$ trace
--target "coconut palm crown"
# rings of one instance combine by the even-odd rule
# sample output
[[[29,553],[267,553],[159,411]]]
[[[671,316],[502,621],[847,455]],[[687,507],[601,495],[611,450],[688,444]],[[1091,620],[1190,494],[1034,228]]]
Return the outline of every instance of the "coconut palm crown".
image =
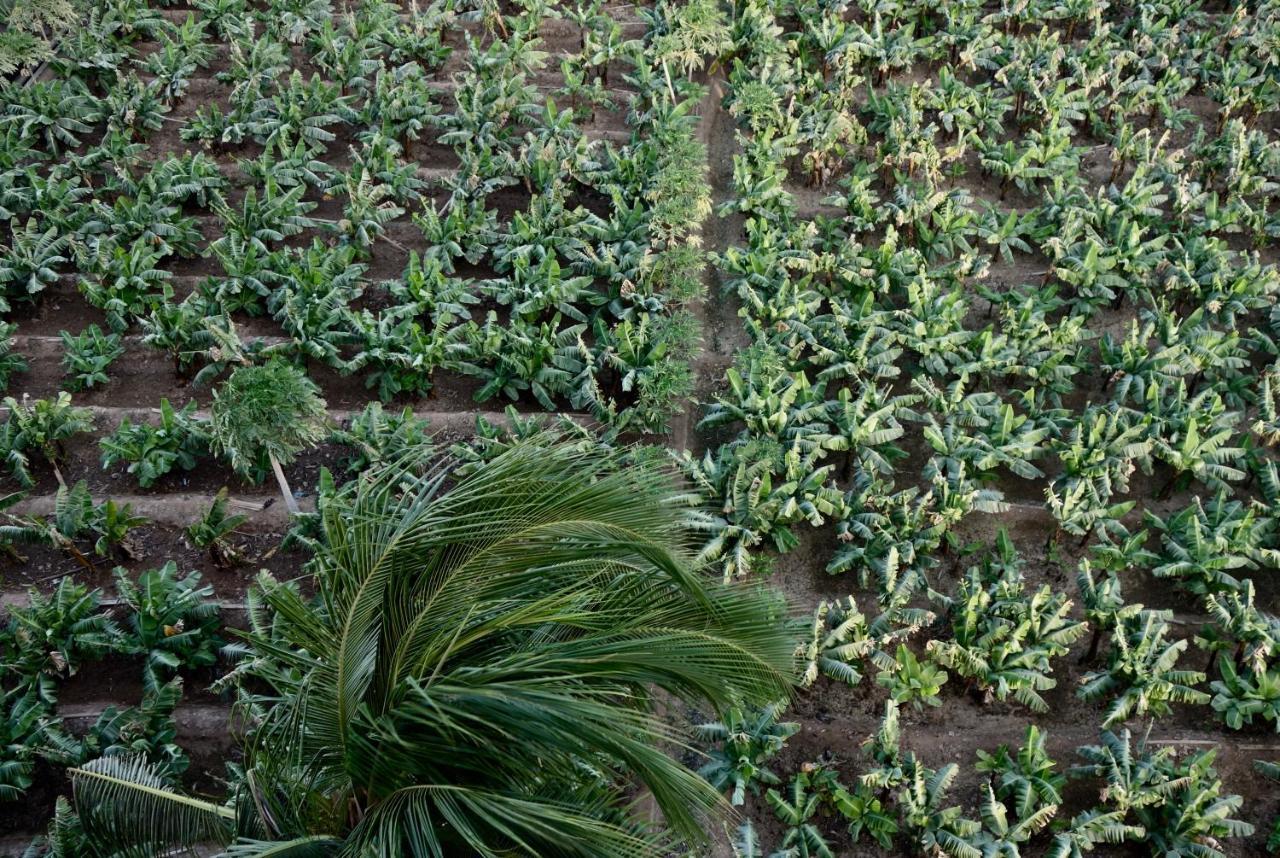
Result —
[[[178,797],[146,781],[146,770],[119,758],[100,760],[73,773],[76,807],[86,830],[98,830],[101,842],[161,845],[221,842],[229,856],[268,855],[417,856],[506,855],[657,856],[677,840],[696,841],[724,799],[676,758],[686,739],[655,712],[659,697],[723,709],[734,704],[759,704],[785,696],[794,674],[794,639],[780,599],[767,591],[713,582],[691,562],[691,509],[662,468],[592,443],[568,443],[544,435],[515,444],[486,461],[426,460],[423,452],[367,473],[320,507],[321,537],[313,565],[316,598],[305,599],[297,586],[260,576],[244,658],[236,668],[247,732],[244,767],[233,797],[222,805]]]

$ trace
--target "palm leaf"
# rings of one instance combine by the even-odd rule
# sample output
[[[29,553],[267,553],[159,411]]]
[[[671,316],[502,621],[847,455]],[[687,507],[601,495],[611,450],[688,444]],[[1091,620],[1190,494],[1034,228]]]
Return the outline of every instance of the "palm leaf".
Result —
[[[232,839],[236,813],[228,808],[175,793],[164,779],[153,773],[143,757],[104,757],[69,771],[75,802],[86,831],[96,842],[124,847],[147,844],[192,846],[210,843],[225,844]]]

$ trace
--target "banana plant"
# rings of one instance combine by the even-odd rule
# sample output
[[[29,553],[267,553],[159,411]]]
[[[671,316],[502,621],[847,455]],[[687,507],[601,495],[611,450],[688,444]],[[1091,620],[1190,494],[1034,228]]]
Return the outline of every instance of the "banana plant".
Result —
[[[65,330],[60,332],[64,350],[63,365],[65,373],[70,376],[65,386],[69,391],[76,392],[106,384],[110,379],[106,369],[125,352],[120,335],[114,333],[105,335],[97,325],[90,325],[78,335],[73,336]]]
[[[306,188],[300,185],[284,188],[269,175],[262,185],[261,196],[255,186],[248,187],[238,209],[234,208],[227,201],[215,200],[213,209],[222,222],[223,235],[209,244],[211,253],[231,240],[233,235],[266,253],[271,250],[270,244],[276,243],[316,226],[316,222],[306,214],[315,208],[316,203],[303,200]]]
[[[233,567],[246,558],[232,540],[237,529],[248,520],[248,515],[228,513],[229,501],[228,488],[220,488],[209,508],[195,521],[185,529],[185,536],[191,545],[207,551],[215,565],[223,569]]]
[[[1160,535],[1161,547],[1151,570],[1156,577],[1172,579],[1192,593],[1200,595],[1239,590],[1244,586],[1237,575],[1261,567],[1280,567],[1280,551],[1270,547],[1274,521],[1263,515],[1256,504],[1243,502],[1221,490],[1207,502],[1198,496],[1186,507],[1169,516],[1159,517],[1148,511],[1146,521]]]
[[[838,518],[845,508],[845,494],[833,485],[831,475],[834,465],[820,465],[813,451],[804,452],[799,441],[786,448],[768,439],[751,439],[738,445],[708,452],[698,461],[686,452],[678,462],[698,491],[724,503],[704,525],[709,539],[699,554],[704,561],[720,563],[726,579],[743,576],[759,565],[751,550],[769,541],[779,552],[789,550],[800,543],[794,527],[804,522],[816,527],[830,518]]]
[[[92,263],[93,277],[79,281],[79,289],[89,304],[104,311],[109,325],[116,332],[124,332],[133,321],[154,311],[173,297],[172,274],[169,270],[159,267],[163,254],[143,239],[136,239],[126,246],[104,241]]]
[[[910,754],[904,762],[904,777],[896,798],[901,815],[902,829],[916,854],[938,856],[942,858],[981,858],[983,853],[979,847],[982,824],[965,816],[959,806],[946,806],[947,795],[959,774],[959,767],[954,763],[949,763],[934,771]]]
[[[146,760],[159,776],[170,782],[176,781],[189,767],[190,761],[185,751],[177,744],[178,730],[174,714],[182,693],[182,680],[176,677],[159,688],[145,692],[140,705],[121,708],[108,705],[82,735],[73,734],[57,722],[49,724],[41,735],[40,756],[58,766],[81,767],[99,758],[138,756]]]
[[[1226,794],[1213,766],[1216,750],[1199,751],[1180,760],[1168,744],[1152,751],[1144,738],[1134,749],[1128,730],[1118,736],[1104,729],[1101,745],[1081,747],[1079,751],[1086,763],[1072,770],[1072,775],[1102,778],[1105,782],[1104,809],[1118,812],[1142,829],[1142,835],[1155,855],[1176,854],[1204,855],[1208,858],[1223,858],[1226,854],[1222,840],[1229,837],[1246,837],[1253,833],[1253,825],[1230,817],[1243,804],[1240,795]]]
[[[799,723],[780,721],[786,705],[780,702],[751,710],[735,707],[728,709],[720,721],[704,723],[697,727],[697,734],[704,741],[715,744],[708,752],[709,760],[698,772],[721,792],[729,790],[731,803],[736,806],[744,804],[747,791],[758,794],[761,785],[777,785],[781,780],[766,764],[782,750],[787,740],[800,730]]]
[[[925,706],[936,707],[941,706],[942,702],[938,694],[948,679],[948,674],[927,660],[921,662],[914,653],[903,644],[899,644],[893,659],[893,664],[881,670],[876,679],[877,684],[887,688],[893,701],[900,704],[909,703],[919,711]]]
[[[1069,493],[1075,485],[1083,483],[1091,487],[1091,493],[1105,500],[1129,490],[1129,478],[1138,464],[1146,460],[1152,451],[1143,420],[1135,412],[1114,406],[1102,407],[1091,405],[1081,414],[1068,435],[1051,443],[1050,449],[1062,463],[1062,471],[1051,486],[1058,493]]]
[[[427,420],[416,416],[409,406],[398,412],[386,411],[380,402],[371,402],[359,413],[350,417],[343,426],[332,433],[331,441],[352,448],[353,454],[343,462],[349,473],[360,473],[374,465],[398,459],[411,450],[431,446],[432,438]]]
[[[48,706],[31,690],[16,685],[0,693],[0,800],[11,802],[21,799],[32,784],[37,754],[49,715]]]
[[[32,216],[20,227],[15,219],[9,222],[10,243],[0,248],[0,303],[0,309],[7,309],[6,297],[31,298],[58,281],[58,268],[70,262],[72,235],[60,232],[55,225],[41,230],[41,224]]]
[[[971,568],[952,597],[933,593],[951,620],[954,640],[931,639],[926,649],[933,660],[975,683],[986,699],[1006,700],[1011,697],[1036,712],[1047,712],[1049,707],[1040,693],[1057,686],[1051,675],[1051,659],[1066,655],[1071,645],[1085,633],[1087,625],[1071,618],[1072,602],[1046,585],[1028,597],[1021,562],[1006,532],[1001,531],[994,550],[977,566]]]
[[[93,561],[77,544],[83,539],[94,539],[92,553],[99,557],[110,557],[118,551],[130,559],[136,559],[137,553],[129,537],[131,531],[147,523],[147,519],[134,514],[130,504],[120,505],[110,498],[100,503],[94,502],[84,480],[71,487],[60,485],[56,493],[52,516],[8,516],[11,523],[4,528],[8,536],[15,540],[45,544],[63,551],[90,572],[97,571]]]
[[[1240,729],[1246,724],[1252,724],[1255,716],[1264,722],[1269,722],[1280,729],[1280,670],[1268,670],[1244,673],[1238,671],[1229,658],[1224,655],[1219,658],[1219,678],[1209,685],[1214,694],[1210,704],[1227,726],[1236,730]]]
[[[127,610],[129,627],[131,631],[130,649],[144,656],[143,676],[145,693],[158,694],[178,671],[212,666],[223,643],[217,633],[222,624],[216,606],[209,601],[213,594],[212,586],[200,584],[201,575],[195,571],[179,578],[176,562],[168,561],[160,568],[142,572],[134,579],[122,567],[115,570],[116,589]]]
[[[83,136],[92,132],[103,116],[100,99],[94,96],[84,82],[74,77],[67,79],[57,79],[33,81],[30,86],[10,84],[5,87],[3,122],[17,129],[23,138],[40,145],[47,151],[55,155],[64,151],[76,149],[81,145]]]
[[[86,409],[72,406],[70,393],[60,392],[54,400],[42,399],[29,402],[25,394],[21,402],[12,397],[5,397],[3,404],[8,413],[5,423],[0,426],[0,454],[16,480],[28,489],[36,484],[30,469],[32,453],[38,453],[51,465],[60,483],[62,478],[58,465],[65,460],[64,442],[76,435],[91,431],[93,424],[91,413]]]
[[[812,821],[818,811],[822,796],[811,790],[808,775],[801,771],[794,776],[785,795],[774,789],[769,789],[765,796],[778,819],[786,828],[782,843],[783,854],[792,854],[800,858],[835,858],[835,854],[820,828]]]
[[[1050,821],[1063,801],[1062,791],[1066,783],[1065,776],[1055,771],[1056,765],[1046,750],[1046,734],[1034,725],[1028,725],[1023,745],[1014,752],[1003,744],[992,754],[980,750],[975,768],[989,776],[989,791],[988,804],[1001,804],[993,809],[998,814],[1007,814],[1011,802],[1017,830],[1032,835]],[[998,836],[1017,841],[1010,828],[1005,832],[993,830]]]
[[[406,210],[396,203],[397,192],[391,185],[376,181],[367,170],[355,176],[349,174],[345,177],[342,191],[345,197],[343,216],[333,227],[340,240],[355,246],[363,253],[368,253],[376,241],[385,234],[387,224],[404,214]]]
[[[1165,496],[1178,489],[1187,487],[1193,478],[1214,491],[1222,491],[1230,481],[1245,479],[1246,473],[1240,466],[1245,452],[1243,447],[1234,445],[1239,414],[1227,411],[1220,395],[1211,390],[1203,391],[1193,397],[1188,396],[1182,380],[1165,397],[1157,387],[1149,388],[1145,410],[1148,420],[1152,459],[1163,461],[1173,469],[1175,477],[1160,493]]]
[[[1280,402],[1275,385],[1277,380],[1276,373],[1268,372],[1262,375],[1262,386],[1258,396],[1259,417],[1250,427],[1253,433],[1259,437],[1265,445],[1273,447],[1280,443]]]
[[[1108,728],[1136,715],[1169,715],[1172,703],[1203,704],[1210,702],[1210,696],[1194,687],[1205,680],[1205,673],[1176,668],[1179,658],[1187,648],[1187,640],[1168,641],[1170,612],[1144,610],[1119,621],[1112,635],[1108,665],[1102,669],[1091,671],[1081,678],[1077,696],[1090,701],[1116,694],[1107,710],[1102,727]]]
[[[32,589],[25,605],[15,605],[8,608],[9,622],[4,637],[9,646],[5,647],[3,668],[18,681],[15,687],[31,689],[49,704],[53,703],[53,680],[62,679],[75,674],[84,666],[120,649],[124,638],[121,628],[101,609],[102,593],[64,576],[48,595]]]
[[[265,250],[261,244],[253,242],[237,233],[232,233],[210,247],[210,256],[217,261],[223,274],[209,277],[200,287],[200,294],[211,304],[220,308],[227,313],[244,312],[251,316],[258,316],[264,312],[263,301],[271,296],[273,289],[276,257]]]
[[[134,423],[126,415],[114,432],[100,440],[102,467],[108,469],[126,463],[126,472],[135,475],[141,488],[148,488],[177,467],[190,472],[208,451],[208,420],[195,416],[196,404],[193,400],[179,410],[175,410],[167,399],[162,399],[159,408],[159,422],[155,425],[143,422]]]
[[[846,495],[837,529],[838,548],[826,570],[833,574],[855,571],[861,586],[870,586],[873,580],[882,604],[903,604],[915,594],[926,590],[928,586],[927,572],[938,562],[934,554],[946,534],[946,524],[937,513],[933,492],[921,492],[914,487],[895,492],[889,484],[863,475],[856,479],[854,486]]]
[[[1106,634],[1112,633],[1122,621],[1141,612],[1143,606],[1136,603],[1126,603],[1123,594],[1121,572],[1128,568],[1127,564],[1119,569],[1100,565],[1105,577],[1096,578],[1089,559],[1082,559],[1078,570],[1076,581],[1081,597],[1081,603],[1088,625],[1092,631],[1089,648],[1082,658],[1082,663],[1092,664],[1096,658],[1100,642]],[[1141,535],[1145,538],[1146,530]]]
[[[1129,841],[1139,841],[1146,835],[1143,826],[1124,822],[1126,814],[1120,811],[1102,811],[1091,809],[1082,812],[1071,819],[1064,830],[1056,834],[1052,843],[1046,853],[1047,858],[1083,858],[1088,853],[1093,852],[1095,847],[1102,844],[1119,845]]]
[[[300,140],[313,144],[327,144],[337,138],[332,127],[353,122],[358,117],[351,105],[352,97],[341,94],[339,85],[324,81],[316,73],[309,79],[304,79],[301,72],[295,68],[285,84],[274,84],[274,91],[256,100],[241,121],[246,135],[263,145],[278,139],[290,141]]]
[[[1240,590],[1207,595],[1204,600],[1204,610],[1211,620],[1195,638],[1196,645],[1213,657],[1229,655],[1230,661],[1240,670],[1250,672],[1266,672],[1273,657],[1280,653],[1280,618],[1259,609],[1255,602],[1255,588],[1252,580],[1246,580]]]
[[[924,609],[895,606],[884,611],[869,622],[858,608],[853,596],[831,601],[822,600],[815,610],[811,627],[796,651],[802,666],[800,682],[802,687],[811,686],[821,674],[854,687],[861,682],[863,662],[868,661],[882,669],[891,669],[896,658],[887,651],[896,643],[906,640],[934,620],[934,615]]]

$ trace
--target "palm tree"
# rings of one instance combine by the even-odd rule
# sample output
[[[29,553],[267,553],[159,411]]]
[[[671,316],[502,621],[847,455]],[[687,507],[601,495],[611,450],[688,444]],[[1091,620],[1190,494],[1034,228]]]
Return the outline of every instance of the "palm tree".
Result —
[[[674,836],[700,841],[707,817],[725,806],[716,790],[666,752],[688,744],[653,712],[656,694],[713,706],[760,705],[786,696],[794,671],[794,641],[779,598],[764,591],[713,583],[692,563],[693,522],[683,498],[652,456],[640,463],[629,452],[541,435],[515,444],[488,461],[431,460],[421,451],[367,473],[321,504],[312,602],[292,585],[261,576],[245,660],[237,667],[247,731],[244,774],[231,801],[217,804],[172,794],[128,758],[103,759],[71,773],[82,824],[109,843],[221,842],[229,855],[576,855],[659,856],[673,837],[642,817],[631,800],[646,793]]]

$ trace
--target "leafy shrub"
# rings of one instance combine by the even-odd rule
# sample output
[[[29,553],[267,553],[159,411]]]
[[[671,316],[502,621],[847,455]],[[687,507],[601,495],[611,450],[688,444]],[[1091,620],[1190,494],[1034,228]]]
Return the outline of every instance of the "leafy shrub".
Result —
[[[327,412],[315,386],[301,371],[278,359],[274,359],[263,365],[238,368],[215,393],[210,422],[210,430],[215,450],[226,457],[238,472],[249,474],[263,457],[270,456],[282,464],[290,463],[299,451],[322,440],[325,436],[322,428]]]

